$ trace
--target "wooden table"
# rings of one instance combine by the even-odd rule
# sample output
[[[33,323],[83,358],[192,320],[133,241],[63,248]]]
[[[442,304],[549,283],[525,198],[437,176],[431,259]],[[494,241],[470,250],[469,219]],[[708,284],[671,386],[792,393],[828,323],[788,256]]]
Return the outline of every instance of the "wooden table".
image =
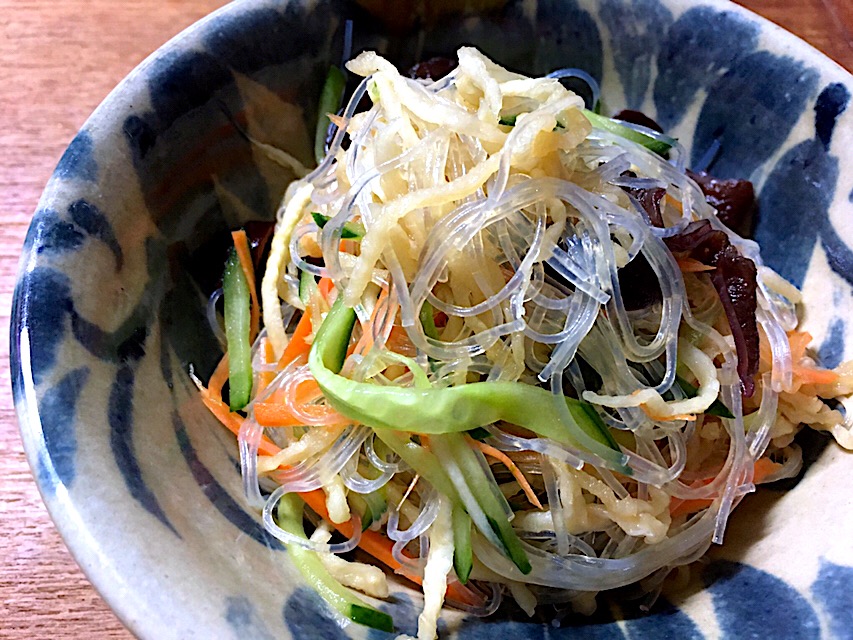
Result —
[[[0,231],[0,342],[7,350],[9,314],[19,252],[38,197],[63,150],[81,124],[114,85],[150,52],[188,25],[227,2],[215,0],[0,0],[0,197],[2,220]],[[68,638],[131,638],[82,574],[52,524],[41,501],[23,453],[11,398],[7,352],[3,352],[0,375],[5,392],[0,397],[0,637],[12,639]],[[745,0],[741,3],[799,35],[853,71],[853,4],[848,0]]]

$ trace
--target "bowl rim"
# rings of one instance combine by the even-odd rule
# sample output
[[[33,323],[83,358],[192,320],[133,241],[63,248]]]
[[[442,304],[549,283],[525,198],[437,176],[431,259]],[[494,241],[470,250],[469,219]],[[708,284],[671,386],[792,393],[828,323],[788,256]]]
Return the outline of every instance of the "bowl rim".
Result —
[[[41,427],[36,390],[29,358],[30,348],[24,337],[27,333],[26,324],[30,311],[29,300],[18,287],[24,275],[38,263],[38,246],[27,247],[25,242],[17,267],[10,320],[9,362],[15,411],[22,443],[33,478],[48,512],[64,543],[88,580],[122,623],[136,636],[142,638],[158,638],[161,630],[157,623],[137,614],[146,598],[140,590],[124,589],[119,577],[102,567],[97,535],[92,535],[85,520],[75,518],[75,504],[68,493],[59,491],[53,496],[49,495],[37,472],[40,449],[27,438],[27,432],[40,435]],[[225,16],[237,16],[255,6],[266,6],[271,0],[232,0],[177,33],[144,58],[112,89],[86,119],[78,131],[89,129],[103,119],[113,104],[146,91],[141,80],[148,70],[175,50],[196,39],[209,25]],[[760,26],[763,31],[770,34],[770,40],[816,67],[844,76],[853,87],[853,74],[814,46],[776,23],[731,0],[662,0],[666,5],[681,7],[685,10],[699,6],[708,6],[720,12],[733,12]],[[38,212],[57,189],[57,175],[53,171],[35,208]],[[275,3],[277,7],[284,8],[301,0],[285,0]],[[27,238],[33,230],[32,221],[27,230]]]

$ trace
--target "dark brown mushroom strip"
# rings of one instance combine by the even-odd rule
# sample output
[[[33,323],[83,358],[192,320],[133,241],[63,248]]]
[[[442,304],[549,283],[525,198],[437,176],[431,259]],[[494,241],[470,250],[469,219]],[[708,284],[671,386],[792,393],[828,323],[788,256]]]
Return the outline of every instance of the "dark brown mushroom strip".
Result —
[[[662,188],[645,189],[635,188],[623,188],[625,191],[635,198],[642,208],[647,214],[652,225],[660,228],[664,227],[661,208],[661,202],[666,194],[666,190]]]
[[[690,223],[684,232],[663,240],[673,253],[683,253],[696,260],[716,268],[710,274],[711,280],[720,298],[734,338],[738,360],[738,374],[743,385],[744,396],[750,397],[754,391],[754,376],[758,370],[759,354],[759,339],[756,316],[757,300],[757,270],[754,262],[742,256],[730,242],[728,236],[722,231],[713,228],[707,219]]]
[[[426,79],[435,81],[443,77],[452,71],[457,66],[457,62],[453,59],[442,57],[434,57],[418,63],[409,69],[406,73],[410,78]]]
[[[662,293],[656,275],[643,254],[639,254],[633,260],[618,271],[621,295],[626,309],[630,311],[645,308],[662,300]],[[623,187],[624,191],[634,198],[647,215],[652,225],[658,227],[664,227],[660,205],[667,191],[661,188],[647,189]],[[637,177],[633,172],[628,171],[622,174],[629,177]]]
[[[657,122],[640,111],[625,109],[614,115],[612,118],[651,129],[660,133],[664,133],[663,130]]]
[[[621,296],[626,310],[631,311],[645,308],[662,301],[662,294],[657,277],[644,255],[640,253],[629,263],[617,271]]]
[[[752,183],[746,180],[730,179],[724,180],[716,178],[703,171],[695,172],[688,170],[687,174],[698,184],[705,196],[706,201],[717,210],[719,219],[727,226],[746,238],[751,235],[754,216],[757,210],[757,201]]]

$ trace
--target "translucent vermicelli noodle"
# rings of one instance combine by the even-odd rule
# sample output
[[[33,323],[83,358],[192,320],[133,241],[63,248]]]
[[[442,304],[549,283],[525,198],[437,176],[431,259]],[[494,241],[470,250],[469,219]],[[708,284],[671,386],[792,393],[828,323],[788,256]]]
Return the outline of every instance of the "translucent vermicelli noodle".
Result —
[[[265,528],[297,551],[294,561],[342,617],[385,629],[384,613],[334,590],[343,583],[373,595],[384,578],[359,563],[329,557],[359,548],[385,567],[423,586],[425,600],[418,636],[432,639],[442,603],[486,616],[508,595],[528,614],[538,606],[591,613],[591,594],[639,583],[653,593],[671,569],[692,562],[722,538],[731,511],[757,484],[795,476],[803,461],[794,437],[804,424],[829,432],[848,449],[853,441],[844,413],[825,401],[846,399],[853,390],[853,365],[821,370],[807,351],[810,336],[796,329],[799,292],[763,264],[756,244],[728,229],[684,165],[685,153],[671,137],[591,112],[558,78],[585,76],[570,68],[539,79],[509,72],[471,48],[462,48],[457,69],[438,81],[407,78],[379,55],[364,52],[346,66],[364,79],[333,124],[335,132],[320,166],[290,186],[282,203],[260,289],[264,329],[252,338],[250,395],[241,407],[233,402],[238,354],[229,332],[228,275],[224,287],[228,356],[201,394],[214,413],[238,435],[245,490],[250,504],[262,507]],[[227,368],[230,376],[230,408],[220,399]],[[217,323],[220,292],[216,292],[207,313]],[[304,535],[303,514],[317,527],[316,536]]]

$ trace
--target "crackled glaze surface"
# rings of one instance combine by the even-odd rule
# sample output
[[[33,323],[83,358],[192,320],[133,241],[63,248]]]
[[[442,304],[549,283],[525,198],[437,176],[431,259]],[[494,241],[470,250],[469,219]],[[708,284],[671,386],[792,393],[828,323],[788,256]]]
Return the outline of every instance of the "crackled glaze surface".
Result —
[[[391,637],[353,627],[341,631],[296,576],[278,542],[268,537],[242,498],[236,448],[201,405],[187,376],[190,365],[204,378],[220,354],[204,318],[204,300],[191,279],[214,277],[203,257],[211,237],[250,218],[270,218],[290,176],[250,146],[242,132],[310,159],[309,129],[322,72],[339,54],[341,17],[355,15],[345,2],[304,3],[242,0],[213,15],[153,55],[106,100],[69,146],[43,196],[24,246],[24,264],[16,290],[12,332],[13,385],[26,448],[49,509],[82,566],[129,627],[144,638],[234,637],[281,638]],[[807,291],[810,309],[805,321],[828,365],[849,357],[853,230],[847,222],[853,210],[853,112],[849,107],[853,78],[793,37],[729,4],[670,0],[511,2],[487,18],[459,21],[414,40],[391,41],[378,31],[356,29],[356,46],[389,49],[402,64],[471,42],[507,66],[535,74],[572,63],[600,79],[606,108],[637,107],[658,118],[699,161],[717,140],[721,149],[712,168],[717,175],[751,177],[759,190],[762,210],[756,232],[769,264]],[[850,460],[819,436],[809,440],[812,463],[800,482],[748,498],[734,518],[726,541],[689,590],[665,595],[647,617],[613,610],[559,629],[535,622],[496,620],[486,623],[450,614],[445,623],[462,638],[653,637],[853,637],[845,621],[853,607],[853,510],[845,488],[853,476]],[[415,632],[417,596],[402,589],[389,606],[401,631]]]

